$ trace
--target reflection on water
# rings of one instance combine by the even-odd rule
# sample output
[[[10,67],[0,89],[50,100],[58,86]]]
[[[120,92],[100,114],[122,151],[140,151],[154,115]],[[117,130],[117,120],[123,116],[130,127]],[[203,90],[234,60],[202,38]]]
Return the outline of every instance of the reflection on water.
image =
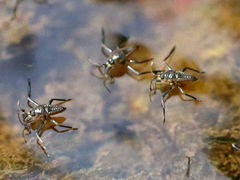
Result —
[[[91,0],[74,0],[66,1],[50,1],[42,6],[36,6],[34,1],[24,1],[18,10],[16,21],[6,26],[5,22],[9,20],[11,5],[5,1],[1,2],[0,35],[0,90],[1,98],[0,105],[3,115],[6,119],[1,126],[1,132],[6,133],[11,131],[20,136],[21,128],[16,116],[16,103],[18,99],[22,102],[26,102],[27,87],[26,78],[32,78],[34,95],[37,102],[46,102],[51,98],[72,98],[73,100],[66,105],[68,110],[63,114],[69,124],[79,128],[79,132],[58,134],[48,131],[44,135],[43,139],[52,157],[48,161],[31,140],[27,146],[22,144],[22,139],[4,135],[2,139],[1,157],[0,166],[1,166],[0,177],[10,177],[14,179],[100,179],[179,179],[185,179],[187,166],[185,156],[191,157],[191,169],[189,179],[239,179],[239,152],[232,149],[231,143],[239,141],[239,105],[240,100],[239,91],[239,73],[238,10],[240,6],[237,0],[224,1],[216,0],[212,2],[205,0],[195,1],[191,0],[161,1],[157,0],[141,1],[131,1],[104,3],[97,3]],[[162,127],[162,114],[159,96],[155,96],[153,101],[149,102],[148,93],[150,76],[144,76],[139,80],[126,75],[126,71],[119,68],[117,82],[111,86],[111,95],[106,91],[99,80],[90,75],[90,66],[87,60],[90,58],[99,63],[103,63],[107,60],[101,53],[101,30],[103,26],[107,32],[118,32],[130,37],[129,43],[140,47],[130,58],[141,60],[154,57],[155,68],[162,68],[161,61],[175,44],[177,48],[176,53],[168,63],[177,70],[187,66],[198,69],[207,73],[198,76],[198,81],[184,84],[183,88],[186,92],[200,98],[202,102],[198,104],[182,101],[176,96],[180,94],[175,90],[166,105],[167,123]],[[151,68],[150,63],[143,66],[133,66],[140,71],[145,71]]]

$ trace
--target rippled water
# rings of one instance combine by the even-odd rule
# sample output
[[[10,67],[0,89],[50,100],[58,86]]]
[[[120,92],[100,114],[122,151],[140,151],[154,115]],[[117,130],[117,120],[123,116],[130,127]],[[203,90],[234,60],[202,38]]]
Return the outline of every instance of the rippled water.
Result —
[[[164,1],[154,0],[143,1],[139,0],[124,0],[120,1],[106,0],[76,0],[22,1],[18,7],[16,19],[9,23],[15,2],[0,0],[0,92],[1,96],[0,105],[1,115],[0,178],[5,179],[142,179],[186,179],[187,165],[187,156],[191,156],[190,179],[240,179],[240,153],[231,147],[231,143],[238,142],[240,138],[239,83],[240,48],[239,44],[240,30],[239,24],[240,14],[240,3],[236,0],[209,1],[179,0]],[[105,28],[107,32],[121,33],[130,37],[130,43],[141,45],[140,49],[132,55],[137,59],[155,58],[156,66],[160,65],[160,60],[166,56],[172,47],[176,45],[176,52],[169,63],[176,69],[181,69],[187,65],[207,72],[202,75],[198,75],[198,81],[184,85],[186,91],[202,100],[199,104],[181,100],[177,91],[172,93],[172,97],[166,102],[166,125],[162,126],[162,113],[159,94],[154,97],[150,104],[148,96],[149,86],[149,77],[142,81],[138,81],[126,74],[117,77],[115,83],[109,86],[112,92],[108,93],[100,80],[90,75],[90,66],[88,58],[102,64],[105,60],[100,51],[101,37],[101,28]],[[26,145],[21,136],[22,128],[16,116],[17,103],[19,99],[22,107],[26,107],[27,87],[27,78],[31,78],[33,99],[41,103],[46,103],[51,98],[72,98],[73,100],[64,104],[68,108],[61,116],[66,117],[65,124],[80,128],[77,132],[71,132],[59,134],[49,130],[44,133],[43,139],[51,158],[47,159],[35,142],[34,135]],[[149,66],[135,66],[141,70],[148,70]]]

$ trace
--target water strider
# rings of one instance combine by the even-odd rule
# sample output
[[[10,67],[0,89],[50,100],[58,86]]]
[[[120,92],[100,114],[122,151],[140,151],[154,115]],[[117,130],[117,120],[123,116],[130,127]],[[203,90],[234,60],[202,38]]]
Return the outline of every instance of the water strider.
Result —
[[[107,59],[105,63],[101,64],[100,64],[93,62],[89,59],[89,61],[92,65],[92,67],[97,68],[100,74],[100,76],[97,75],[92,72],[90,73],[94,76],[98,78],[103,80],[103,83],[108,92],[110,92],[110,90],[107,86],[107,84],[111,84],[114,82],[114,78],[111,73],[111,70],[118,65],[123,65],[127,67],[129,71],[133,71],[132,70],[131,64],[140,64],[149,62],[153,60],[152,58],[150,59],[146,59],[141,61],[129,59],[127,58],[138,48],[135,46],[130,46],[120,47],[121,45],[122,44],[118,45],[116,49],[110,49],[105,43],[105,33],[104,29],[102,29],[101,50],[103,54]],[[126,41],[128,41],[128,39],[129,38],[125,37]]]
[[[169,58],[174,52],[176,48],[175,45],[171,50],[169,54],[163,59],[163,63],[167,66],[167,70],[154,70],[152,66],[151,71],[139,72],[132,68],[133,67],[128,66],[129,70],[138,76],[140,75],[149,74],[149,73],[153,75],[153,77],[150,83],[150,88],[149,97],[151,102],[151,97],[156,94],[158,88],[156,88],[160,85],[166,84],[170,86],[162,95],[161,103],[163,110],[163,125],[165,122],[165,103],[168,98],[169,93],[174,89],[176,88],[179,90],[181,94],[191,98],[193,100],[197,101],[199,100],[195,97],[185,92],[180,86],[182,82],[187,81],[195,81],[198,79],[194,76],[186,73],[187,70],[192,71],[199,73],[205,73],[189,67],[185,67],[181,70],[176,70],[174,69],[165,61],[169,59]],[[152,61],[152,65],[153,67],[153,63]]]
[[[18,100],[18,118],[20,122],[24,127],[23,132],[23,137],[25,141],[26,142],[27,142],[26,135],[30,135],[32,131],[36,131],[35,132],[37,138],[36,141],[37,143],[40,147],[47,157],[49,157],[41,137],[46,129],[51,129],[58,133],[63,133],[72,130],[76,130],[79,128],[74,128],[70,126],[60,124],[60,123],[56,121],[56,117],[52,117],[52,115],[55,115],[60,113],[66,110],[66,107],[64,107],[58,104],[51,104],[55,101],[58,101],[62,103],[72,100],[70,99],[65,99],[53,98],[49,100],[48,104],[40,104],[31,98],[31,82],[32,81],[28,80],[28,88],[29,88],[28,92],[27,103],[30,110],[28,111],[25,110],[20,107],[20,103]],[[62,130],[60,130],[56,128],[58,127],[65,128]]]

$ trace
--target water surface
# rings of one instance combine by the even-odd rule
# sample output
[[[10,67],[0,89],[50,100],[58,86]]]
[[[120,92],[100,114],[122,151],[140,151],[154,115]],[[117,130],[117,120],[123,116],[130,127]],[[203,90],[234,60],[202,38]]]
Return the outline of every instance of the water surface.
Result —
[[[177,0],[167,1],[151,0],[147,1],[135,0],[109,1],[99,0],[52,0],[40,2],[28,0],[22,2],[19,6],[16,19],[9,23],[15,3],[2,0],[0,4],[0,84],[1,135],[0,161],[0,177],[4,179],[140,179],[186,179],[187,163],[186,155],[191,157],[190,179],[240,179],[240,153],[231,148],[231,143],[238,142],[240,137],[239,90],[240,84],[239,67],[240,3],[236,0],[211,1]],[[159,93],[150,104],[148,97],[149,85],[148,77],[143,81],[137,81],[126,74],[117,78],[114,84],[110,85],[111,95],[106,90],[100,81],[89,74],[90,69],[89,58],[101,64],[106,60],[100,51],[101,37],[101,28],[105,28],[107,32],[121,33],[130,37],[130,43],[141,44],[142,49],[133,56],[138,59],[142,59],[154,57],[157,67],[161,61],[175,44],[178,49],[169,63],[176,69],[181,69],[187,65],[207,72],[202,75],[198,75],[199,80],[184,86],[186,91],[202,100],[199,104],[180,100],[178,92],[174,92],[166,105],[166,125],[162,126],[162,114]],[[76,132],[60,134],[50,131],[44,133],[43,139],[51,158],[47,159],[35,143],[34,136],[26,145],[21,138],[22,128],[16,117],[17,100],[20,100],[22,107],[26,107],[27,85],[27,78],[31,78],[33,98],[38,102],[45,103],[51,98],[72,98],[73,100],[64,104],[68,108],[62,115],[67,119],[64,123],[80,129]],[[141,70],[147,69],[151,66],[141,67],[137,66]]]

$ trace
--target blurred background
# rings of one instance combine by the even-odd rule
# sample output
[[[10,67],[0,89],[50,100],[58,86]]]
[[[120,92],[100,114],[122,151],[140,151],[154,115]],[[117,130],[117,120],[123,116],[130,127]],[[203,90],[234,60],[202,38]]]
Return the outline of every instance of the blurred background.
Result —
[[[240,143],[240,72],[240,0],[232,0],[106,0],[0,0],[0,139],[0,179],[77,179],[106,180],[111,179],[142,180],[177,180],[181,179],[210,180],[240,179],[240,152],[232,148],[231,143]],[[181,100],[175,91],[166,103],[166,125],[162,125],[162,111],[159,92],[150,103],[148,96],[149,90],[149,76],[140,81],[123,72],[115,78],[115,83],[109,86],[112,92],[108,93],[100,80],[91,76],[89,59],[101,64],[107,60],[100,52],[101,43],[101,28],[105,28],[106,34],[119,33],[129,37],[129,43],[137,44],[141,47],[133,54],[133,58],[139,60],[155,57],[155,68],[164,68],[159,64],[175,44],[177,49],[169,64],[177,70],[187,66],[206,72],[198,76],[198,81],[184,85],[184,91],[199,98],[202,102],[198,103]],[[47,103],[50,98],[72,98],[73,100],[64,104],[68,109],[60,115],[66,118],[64,124],[80,128],[76,131],[58,134],[50,130],[44,132],[43,139],[51,158],[47,159],[35,142],[34,135],[30,136],[28,143],[24,143],[21,134],[23,128],[17,118],[17,101],[21,101],[21,106],[27,109],[26,101],[27,95],[27,77],[32,79],[32,98],[40,103]],[[188,165],[186,156],[191,157],[190,175],[186,177]],[[140,71],[149,70],[149,65],[139,65],[135,67]]]

